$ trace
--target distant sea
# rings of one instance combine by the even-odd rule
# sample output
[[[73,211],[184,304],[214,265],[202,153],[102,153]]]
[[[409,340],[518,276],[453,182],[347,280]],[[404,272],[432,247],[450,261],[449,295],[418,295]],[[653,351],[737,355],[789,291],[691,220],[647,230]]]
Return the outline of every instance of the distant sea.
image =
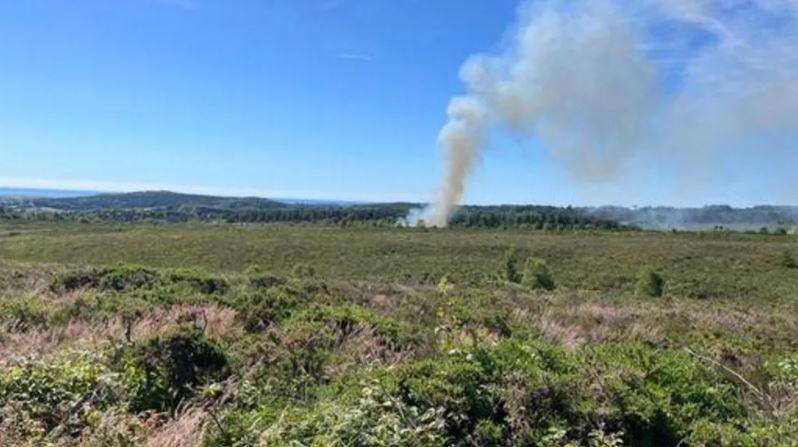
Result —
[[[57,198],[82,197],[100,194],[96,191],[70,190],[46,189],[17,188],[0,187],[0,197],[34,197]]]

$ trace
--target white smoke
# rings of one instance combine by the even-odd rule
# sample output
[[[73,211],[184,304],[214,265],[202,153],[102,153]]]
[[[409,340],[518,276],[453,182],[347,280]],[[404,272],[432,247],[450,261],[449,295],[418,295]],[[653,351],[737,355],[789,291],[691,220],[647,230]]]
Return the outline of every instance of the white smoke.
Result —
[[[444,181],[440,188],[438,202],[430,213],[425,212],[421,215],[427,225],[440,227],[446,226],[449,218],[462,197],[466,177],[471,171],[479,152],[485,144],[488,114],[486,107],[480,100],[473,96],[454,98],[450,103],[448,111],[449,121],[442,130],[439,137],[440,144],[446,149],[447,165]]]
[[[516,32],[508,49],[499,55],[474,55],[463,66],[460,73],[468,94],[453,99],[448,110],[449,120],[438,138],[447,162],[437,201],[424,210],[420,219],[434,226],[446,226],[462,197],[466,180],[487,144],[490,129],[497,126],[519,135],[540,140],[557,157],[566,162],[574,175],[584,181],[611,181],[620,175],[628,158],[644,151],[690,154],[731,148],[739,141],[768,133],[795,132],[798,122],[798,0],[577,0],[529,2],[521,8]]]

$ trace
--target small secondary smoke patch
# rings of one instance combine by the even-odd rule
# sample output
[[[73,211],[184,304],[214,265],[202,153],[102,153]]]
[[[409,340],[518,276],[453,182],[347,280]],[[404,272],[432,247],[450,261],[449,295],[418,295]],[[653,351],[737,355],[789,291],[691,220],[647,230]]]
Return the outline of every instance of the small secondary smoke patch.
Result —
[[[559,158],[566,162],[574,176],[584,181],[611,181],[621,174],[628,159],[641,151],[660,151],[664,156],[730,150],[744,140],[795,132],[798,127],[798,4],[793,0],[736,0],[732,2],[707,0],[574,0],[529,3],[522,7],[511,45],[501,54],[472,56],[463,66],[460,74],[468,93],[450,100],[448,119],[438,138],[447,163],[436,201],[412,219],[434,226],[446,226],[463,196],[466,180],[486,145],[489,131],[496,126],[524,137],[538,139]],[[791,147],[769,147],[773,150],[796,150]]]

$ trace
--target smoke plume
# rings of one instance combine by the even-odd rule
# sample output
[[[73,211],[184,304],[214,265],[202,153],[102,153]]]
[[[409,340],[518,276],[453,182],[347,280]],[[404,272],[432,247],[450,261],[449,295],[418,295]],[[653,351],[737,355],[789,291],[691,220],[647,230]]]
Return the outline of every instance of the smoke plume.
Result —
[[[629,158],[648,151],[675,158],[732,149],[746,141],[795,133],[798,123],[798,3],[794,0],[577,0],[528,2],[522,7],[508,48],[498,54],[471,56],[459,73],[468,93],[450,101],[447,121],[438,138],[447,164],[437,200],[418,216],[430,225],[445,226],[462,198],[466,181],[489,141],[491,130],[496,128],[539,141],[582,182],[611,181],[621,176]],[[770,141],[770,150],[796,150],[788,146]]]

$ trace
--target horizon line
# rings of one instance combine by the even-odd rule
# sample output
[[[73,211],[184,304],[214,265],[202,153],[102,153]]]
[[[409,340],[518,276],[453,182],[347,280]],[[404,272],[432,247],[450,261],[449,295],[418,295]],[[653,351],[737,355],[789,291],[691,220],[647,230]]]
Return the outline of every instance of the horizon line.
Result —
[[[333,197],[334,196],[314,197],[300,194],[276,195],[265,195],[255,190],[241,189],[230,189],[206,187],[182,187],[178,185],[162,185],[158,186],[134,183],[79,181],[71,186],[66,186],[57,181],[43,180],[19,179],[24,181],[18,182],[0,177],[0,191],[7,189],[25,189],[30,190],[84,193],[88,195],[117,194],[123,194],[149,192],[166,192],[178,194],[192,194],[231,198],[257,198],[288,202],[298,202],[309,201],[356,204],[378,204],[401,203],[423,206],[429,202],[414,200],[363,200]],[[764,203],[741,205],[737,205],[726,203],[710,203],[687,205],[649,204],[604,204],[600,205],[574,204],[526,203],[512,202],[494,202],[490,203],[463,203],[460,207],[477,206],[549,206],[561,208],[602,208],[615,207],[631,209],[650,208],[696,209],[721,206],[726,206],[736,209],[740,209],[771,206],[776,207],[798,207],[798,204],[788,204]],[[99,186],[103,184],[114,185],[118,187],[108,189],[82,186],[95,185]],[[118,188],[122,185],[127,185],[133,188]]]

